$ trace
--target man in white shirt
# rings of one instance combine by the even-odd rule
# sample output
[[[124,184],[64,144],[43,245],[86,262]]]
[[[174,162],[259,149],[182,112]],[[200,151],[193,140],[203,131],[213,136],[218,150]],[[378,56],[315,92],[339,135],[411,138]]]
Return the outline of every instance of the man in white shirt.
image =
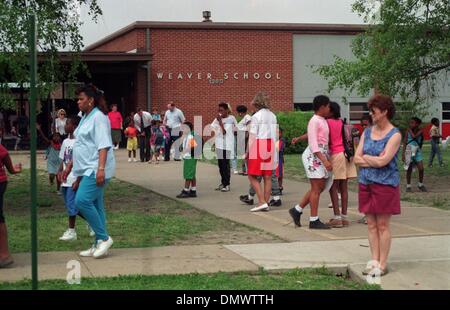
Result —
[[[150,151],[150,147],[151,127],[152,117],[149,112],[145,111],[141,108],[139,108],[137,113],[134,116],[134,122],[135,126],[139,133],[138,140],[139,140],[140,158],[141,162],[149,161],[151,157]]]
[[[214,133],[216,153],[218,161],[219,170],[221,177],[221,184],[215,189],[224,192],[230,191],[230,161],[233,149],[234,149],[234,132],[237,126],[237,122],[234,116],[229,114],[229,108],[227,103],[219,103],[219,113],[218,115],[211,125]]]
[[[165,150],[165,161],[170,161],[170,151],[173,143],[180,137],[181,133],[181,125],[185,122],[185,117],[183,113],[180,109],[176,108],[176,105],[171,101],[168,105],[168,109],[165,113],[163,123],[166,127],[170,135],[169,141],[166,141]],[[180,154],[179,149],[175,148],[174,160],[179,161],[180,159]]]

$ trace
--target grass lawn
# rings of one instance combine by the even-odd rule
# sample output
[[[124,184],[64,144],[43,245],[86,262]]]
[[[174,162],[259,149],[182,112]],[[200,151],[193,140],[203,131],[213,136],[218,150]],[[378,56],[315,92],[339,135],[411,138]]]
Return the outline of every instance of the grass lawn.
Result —
[[[105,201],[109,234],[114,238],[114,247],[118,248],[135,247],[147,247],[190,244],[237,243],[278,242],[283,241],[265,232],[214,216],[206,212],[193,208],[187,204],[176,201],[129,183],[114,179],[108,184],[105,196]],[[57,195],[55,186],[50,187],[46,171],[38,170],[38,221],[39,251],[59,251],[80,250],[89,247],[92,242],[92,238],[88,236],[86,224],[81,218],[77,218],[77,228],[78,240],[69,242],[57,240],[67,228],[67,218],[62,197]],[[5,196],[5,216],[8,227],[10,248],[13,253],[30,251],[30,221],[29,170],[24,170],[22,174],[11,176]]]
[[[344,277],[340,277],[336,276],[324,268],[317,269],[307,269],[303,270],[297,269],[280,273],[268,273],[264,271],[260,271],[257,273],[226,273],[204,274],[170,275],[148,276],[124,276],[108,278],[83,278],[80,285],[69,285],[66,281],[60,280],[47,280],[39,282],[39,289],[76,290],[149,290],[155,289],[166,290],[354,290],[381,289],[376,285],[363,285]],[[16,283],[0,283],[0,289],[30,289],[32,283],[28,280],[24,280]]]

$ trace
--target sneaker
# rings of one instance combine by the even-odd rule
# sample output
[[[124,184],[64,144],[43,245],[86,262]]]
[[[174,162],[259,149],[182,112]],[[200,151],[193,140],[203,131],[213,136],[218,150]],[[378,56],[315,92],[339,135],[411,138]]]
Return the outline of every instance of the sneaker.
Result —
[[[92,257],[97,248],[97,242],[93,244],[88,250],[82,251],[79,253],[80,256],[85,257]]]
[[[234,170],[233,173],[234,174],[236,175],[240,173],[239,172],[238,170]]]
[[[118,150],[119,149],[119,145],[116,145],[114,148],[114,150]]]
[[[427,188],[423,185],[422,186],[418,186],[419,189],[423,192],[428,192]]]
[[[11,256],[8,256],[7,258],[0,260],[0,268],[5,268],[13,264],[14,262],[14,261]]]
[[[63,234],[59,239],[59,240],[64,241],[68,241],[77,240],[77,235],[75,231],[76,230],[72,230],[68,229]]]
[[[128,162],[132,162],[132,159],[130,158],[129,157]],[[136,162],[136,159],[135,160]]]
[[[309,226],[310,229],[331,229],[331,227],[327,225],[320,221],[320,219],[318,219],[314,221],[310,221]]]
[[[180,194],[175,197],[178,198],[187,198],[191,197],[189,192],[184,190],[182,190]]]
[[[440,167],[444,167],[445,166],[443,162],[442,164],[441,162]],[[387,271],[386,270],[386,272],[387,272]]]
[[[189,197],[197,197],[196,191],[190,190],[189,195]]]
[[[334,219],[330,219],[328,223],[325,225],[327,225],[334,228],[340,228],[344,227],[343,224],[342,220]]]
[[[221,192],[229,192],[230,190],[230,186],[228,185],[226,186],[224,186],[221,190]]]
[[[269,203],[269,206],[279,207],[283,204],[282,203],[281,199],[276,200],[272,199],[271,199]]]
[[[254,200],[252,199],[250,199],[248,195],[241,195],[239,198],[241,202],[243,202],[249,205],[253,205],[254,204]]]
[[[87,229],[89,233],[90,238],[91,237],[94,237],[95,236],[95,232],[94,231],[90,226],[91,225],[87,225]]]
[[[113,245],[113,241],[111,237],[108,237],[107,241],[101,240],[98,241],[96,249],[92,256],[95,258],[100,258],[106,256],[108,253],[108,249]]]
[[[223,189],[221,188],[225,187],[221,184],[214,190],[219,191]]]
[[[333,208],[333,204],[331,203],[329,203],[328,206],[328,208]]]
[[[58,196],[61,196],[62,194],[60,190],[57,190],[56,193]]]
[[[364,216],[356,222],[359,222],[357,223],[363,224],[367,224],[367,218],[368,217]]]
[[[411,187],[407,187],[406,190],[406,192],[412,192],[412,188]]]
[[[269,207],[267,203],[265,203],[263,204],[255,207],[250,210],[252,212],[265,211],[269,211],[270,208]]]
[[[299,227],[301,227],[301,223],[300,220],[302,213],[299,212],[294,208],[289,209],[289,213],[293,220],[295,225]]]

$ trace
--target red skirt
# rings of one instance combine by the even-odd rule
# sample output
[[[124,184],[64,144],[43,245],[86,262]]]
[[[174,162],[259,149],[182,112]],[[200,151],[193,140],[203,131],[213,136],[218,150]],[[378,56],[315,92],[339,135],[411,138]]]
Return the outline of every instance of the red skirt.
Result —
[[[396,215],[401,213],[400,208],[400,186],[395,187],[387,185],[376,184],[372,184],[366,185],[360,183],[359,186],[358,201],[359,199],[359,212],[366,214],[387,214]]]
[[[272,175],[272,172],[275,168],[275,151],[274,144],[272,139],[257,139],[253,144],[249,152],[248,165],[248,174],[251,175],[261,176],[264,175]]]

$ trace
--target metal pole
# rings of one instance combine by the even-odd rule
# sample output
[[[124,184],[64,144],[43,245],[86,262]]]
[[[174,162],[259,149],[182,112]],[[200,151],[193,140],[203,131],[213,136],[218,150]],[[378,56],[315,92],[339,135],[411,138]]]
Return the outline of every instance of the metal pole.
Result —
[[[31,139],[30,144],[31,154],[30,158],[31,176],[31,221],[31,244],[32,266],[32,290],[38,290],[38,268],[37,245],[37,182],[36,159],[37,136],[36,129],[36,87],[37,65],[36,36],[36,17],[33,13],[30,17],[29,40],[30,62],[30,100],[29,104],[30,110],[30,121]]]

